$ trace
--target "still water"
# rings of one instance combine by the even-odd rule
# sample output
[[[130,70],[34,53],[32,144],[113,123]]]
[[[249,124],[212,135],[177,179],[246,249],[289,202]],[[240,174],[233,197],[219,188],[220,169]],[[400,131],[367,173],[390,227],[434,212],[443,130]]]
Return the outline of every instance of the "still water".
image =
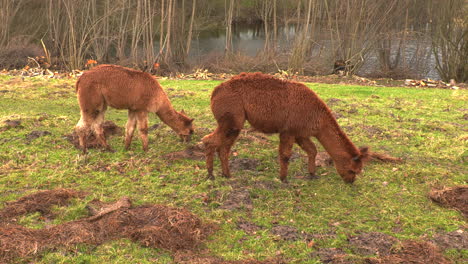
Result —
[[[440,79],[435,67],[435,60],[431,50],[430,40],[425,39],[422,37],[408,39],[400,61],[404,60],[407,64],[411,66],[418,75],[422,78]],[[233,26],[233,48],[234,52],[239,52],[249,56],[256,56],[263,50],[265,43],[265,34],[262,24],[250,25],[241,24]],[[225,47],[226,36],[224,28],[220,28],[212,30],[201,31],[194,37],[190,54],[190,58],[197,58],[211,54],[223,54]],[[287,53],[291,48],[296,32],[296,28],[293,24],[287,27],[283,26],[278,27],[278,42],[277,50]],[[374,51],[369,54],[365,59],[364,64],[358,73],[364,75],[371,73],[380,67],[379,64],[378,54]],[[311,54],[323,54],[321,56],[327,56],[326,53],[321,53],[330,46],[329,36],[324,32],[315,38]],[[396,55],[398,39],[395,39],[394,43],[392,56]]]

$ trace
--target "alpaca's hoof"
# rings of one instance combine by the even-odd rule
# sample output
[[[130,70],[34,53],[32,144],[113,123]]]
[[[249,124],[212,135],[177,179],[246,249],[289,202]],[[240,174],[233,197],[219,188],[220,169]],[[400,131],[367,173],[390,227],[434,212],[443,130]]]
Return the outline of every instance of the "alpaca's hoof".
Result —
[[[319,176],[314,173],[309,173],[309,175],[305,177],[307,180],[315,180],[320,178]]]
[[[110,147],[106,147],[105,150],[106,152],[115,153],[116,151]]]
[[[209,180],[214,181],[215,179],[214,175],[211,173],[209,173],[206,179]]]
[[[229,174],[224,174],[223,172],[222,177],[227,178],[231,178],[231,175]]]
[[[285,179],[280,179],[282,183],[287,184],[289,183],[287,178],[283,178]]]

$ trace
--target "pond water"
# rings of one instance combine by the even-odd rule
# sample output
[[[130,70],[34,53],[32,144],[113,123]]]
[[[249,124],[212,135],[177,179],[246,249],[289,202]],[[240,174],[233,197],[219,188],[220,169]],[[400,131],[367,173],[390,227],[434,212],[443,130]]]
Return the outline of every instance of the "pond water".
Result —
[[[415,72],[422,78],[440,79],[435,67],[435,60],[431,50],[430,40],[425,39],[422,37],[413,37],[407,41],[403,55],[406,62],[414,68]],[[233,50],[250,56],[256,56],[263,50],[265,43],[265,36],[262,24],[246,25],[242,24],[233,26]],[[207,55],[213,53],[223,54],[225,47],[226,35],[223,27],[218,29],[210,30],[200,32],[194,37],[190,53],[190,57],[195,58]],[[286,52],[291,46],[296,34],[296,29],[294,25],[289,25],[288,27],[282,26],[278,27],[278,50]],[[371,73],[380,67],[377,52],[372,52],[367,57],[359,73],[364,75]],[[313,46],[312,54],[317,54],[319,49],[326,49],[330,44],[329,36],[324,31]],[[395,38],[392,57],[396,55],[397,40]]]

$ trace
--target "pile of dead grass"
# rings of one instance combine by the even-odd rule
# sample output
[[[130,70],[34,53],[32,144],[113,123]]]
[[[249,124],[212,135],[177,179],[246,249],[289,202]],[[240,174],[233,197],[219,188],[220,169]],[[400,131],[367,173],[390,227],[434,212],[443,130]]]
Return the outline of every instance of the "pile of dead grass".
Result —
[[[397,264],[410,263],[423,264],[428,263],[447,264],[451,262],[446,259],[441,252],[440,249],[433,244],[429,242],[421,242],[410,240],[403,242],[401,248],[393,251],[390,255],[379,258],[373,258],[367,259],[367,263],[374,264]]]
[[[16,201],[11,202],[6,204],[6,205],[0,212],[0,222],[4,222],[16,217],[30,213],[38,212],[45,216],[51,216],[51,207],[55,205],[59,206],[63,206],[68,204],[69,199],[74,198],[83,198],[86,194],[82,192],[69,189],[57,189],[55,190],[50,190],[40,191],[36,193],[22,197]]]
[[[447,207],[451,207],[456,209],[460,211],[465,217],[468,217],[468,185],[464,185],[462,186],[458,186],[440,189],[434,189],[429,193],[429,197],[435,202]]]
[[[7,262],[15,258],[24,258],[38,255],[45,251],[60,248],[69,248],[74,245],[83,243],[87,244],[98,245],[110,240],[126,238],[148,247],[162,248],[173,251],[191,249],[195,249],[205,237],[214,230],[214,226],[204,223],[196,216],[184,209],[170,207],[162,205],[151,205],[132,207],[130,200],[125,197],[115,203],[109,204],[102,204],[102,208],[92,210],[92,216],[43,229],[31,229],[9,222],[0,223],[0,262]],[[21,201],[32,201],[31,196],[26,199],[22,198],[13,203],[21,207]],[[42,192],[38,199],[35,204],[39,203],[44,192]],[[26,213],[32,211],[28,209],[20,211]],[[15,216],[21,214],[16,212]]]

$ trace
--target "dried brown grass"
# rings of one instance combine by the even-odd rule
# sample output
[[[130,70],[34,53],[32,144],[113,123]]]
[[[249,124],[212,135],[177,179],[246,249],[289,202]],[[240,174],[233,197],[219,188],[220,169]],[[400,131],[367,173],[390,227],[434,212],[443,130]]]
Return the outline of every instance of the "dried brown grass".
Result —
[[[461,186],[457,186],[440,189],[434,189],[429,193],[429,197],[435,202],[447,207],[451,207],[456,209],[460,211],[465,217],[468,217],[468,185],[463,185]]]

